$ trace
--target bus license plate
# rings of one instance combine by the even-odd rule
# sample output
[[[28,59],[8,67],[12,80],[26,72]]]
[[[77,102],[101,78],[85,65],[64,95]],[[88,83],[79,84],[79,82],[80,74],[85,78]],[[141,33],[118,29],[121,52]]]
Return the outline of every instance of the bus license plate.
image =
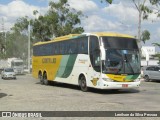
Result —
[[[124,88],[127,88],[128,86],[128,84],[122,84],[123,89]]]

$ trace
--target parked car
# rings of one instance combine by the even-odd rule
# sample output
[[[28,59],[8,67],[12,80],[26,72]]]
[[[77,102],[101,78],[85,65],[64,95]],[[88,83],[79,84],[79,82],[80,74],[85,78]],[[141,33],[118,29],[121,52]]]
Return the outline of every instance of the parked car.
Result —
[[[160,66],[146,66],[148,67],[144,67],[143,70],[143,74],[142,75],[146,82],[148,82],[152,80],[160,80]]]
[[[6,78],[10,79],[8,78],[12,79],[16,79],[16,75],[13,68],[4,68],[1,73],[1,78],[4,79],[8,79]]]

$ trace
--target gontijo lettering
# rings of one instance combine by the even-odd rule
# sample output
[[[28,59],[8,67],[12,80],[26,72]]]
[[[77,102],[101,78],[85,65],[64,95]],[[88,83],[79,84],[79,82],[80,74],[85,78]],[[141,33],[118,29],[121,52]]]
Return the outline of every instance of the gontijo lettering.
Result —
[[[56,63],[56,58],[43,58],[42,61],[42,63]]]

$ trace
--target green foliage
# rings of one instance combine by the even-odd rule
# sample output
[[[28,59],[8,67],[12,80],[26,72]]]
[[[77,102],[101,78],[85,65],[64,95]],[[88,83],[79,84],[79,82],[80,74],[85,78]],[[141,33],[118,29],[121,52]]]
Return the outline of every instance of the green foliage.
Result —
[[[26,35],[20,34],[18,32],[16,33],[7,33],[6,48],[6,57],[15,57],[25,59],[27,58],[27,49],[28,37]]]
[[[144,42],[145,44],[146,40],[149,40],[150,39],[150,35],[149,31],[146,30],[142,32],[142,35],[141,32],[141,18],[143,18],[143,20],[147,20],[149,15],[150,14],[152,13],[157,14],[157,17],[160,17],[160,10],[159,8],[160,4],[160,0],[149,0],[149,1],[152,5],[152,7],[145,5],[146,1],[147,0],[132,0],[132,1],[137,9],[139,13],[138,33],[138,38],[139,40]],[[106,3],[110,3],[110,4],[114,1],[112,0],[105,0]],[[155,10],[158,12],[153,12]],[[103,0],[101,0],[102,3]]]
[[[160,47],[160,43],[152,43],[152,45]]]
[[[28,49],[28,26],[30,22],[31,30],[30,29],[31,37],[31,45],[36,42],[39,41],[43,41],[47,39],[45,38],[50,38],[55,37],[76,33],[80,33],[84,32],[83,28],[81,27],[80,26],[81,22],[80,18],[85,16],[83,16],[82,12],[81,12],[71,8],[67,3],[67,0],[59,0],[59,2],[52,2],[52,0],[49,4],[50,7],[46,14],[42,15],[35,19],[31,19],[27,16],[26,16],[19,18],[12,28],[11,27],[12,32],[8,32],[6,35],[6,44],[4,41],[4,36],[1,32],[0,35],[0,58],[16,57],[24,59],[24,60],[27,59]],[[32,14],[36,16],[38,13],[37,9],[32,12],[34,13]],[[2,51],[6,50],[5,51],[5,52]]]
[[[147,30],[145,30],[142,32],[141,39],[144,43],[148,40],[150,39],[150,32]]]
[[[149,14],[153,13],[154,9],[155,11],[155,6],[158,7],[157,5],[160,3],[158,3],[160,0],[150,0],[150,2],[152,5],[152,7],[151,7],[147,5],[146,4],[146,0],[138,1],[136,3],[136,0],[132,0],[136,7],[139,13],[144,20],[146,19],[147,21]]]
[[[27,30],[29,22],[28,19],[29,19],[28,16],[23,17],[16,20],[18,21],[13,25],[15,26],[10,29],[17,33],[25,33]]]
[[[28,42],[28,32],[29,18],[27,16],[17,19],[17,22],[13,25],[15,26],[11,28],[12,32],[8,32],[6,36],[7,36],[6,43],[6,58],[13,57],[15,57],[20,58],[25,60],[26,58],[27,60],[27,56],[28,52],[27,54],[28,44],[27,46]]]
[[[2,32],[0,34],[0,58],[5,58],[5,54],[4,56],[6,46],[5,45],[5,34],[6,33]]]
[[[109,2],[107,3],[112,4],[112,0],[106,0],[106,2]]]
[[[39,41],[44,41],[45,37],[51,37],[52,34],[51,29],[50,29],[52,25],[51,26],[51,21],[48,20],[50,19],[46,16],[39,16],[39,18],[34,20],[33,21],[33,26],[32,27],[33,31],[32,35],[34,36],[35,40],[34,42]],[[50,22],[50,26],[49,24]]]
[[[54,22],[51,29],[52,29],[53,33],[54,36],[56,37],[65,35],[73,33],[73,34],[76,33],[80,33],[84,32],[83,28],[77,26],[81,23],[80,18],[81,17],[83,16],[82,12],[78,11],[74,10],[76,9],[69,8],[71,7],[67,4],[67,0],[60,0],[60,2],[59,3],[53,2],[51,0],[50,4],[49,2],[50,8],[47,15],[49,19],[50,22],[50,20]]]
[[[105,1],[107,3],[112,4],[112,1],[114,0],[101,0],[101,2]]]
[[[152,13],[154,11],[148,8],[148,7],[141,4],[140,6],[141,10],[143,13],[143,19],[148,19],[148,15]]]
[[[69,34],[80,33],[84,32],[84,28],[80,27],[81,22],[80,18],[83,17],[84,17],[81,11],[76,11],[76,10],[71,8],[68,4],[67,2],[69,1],[65,0],[59,0],[59,2],[55,2],[51,1],[49,3],[49,9],[46,14],[42,15],[35,19],[31,19],[30,21],[31,29],[31,35],[32,35],[31,39],[33,43],[39,41],[44,41],[47,39],[45,38],[50,38],[54,37],[63,36]],[[16,32],[23,33],[27,34],[28,31],[27,30],[29,22],[29,20],[27,16],[20,18],[17,21],[17,22],[12,29],[13,30]],[[38,11],[34,9],[33,14],[36,16],[38,13]]]
[[[13,57],[15,57],[25,59],[27,58],[27,49],[28,37],[25,35],[21,34],[18,32],[7,32],[6,35],[6,41],[5,43],[3,38],[3,44],[4,48],[3,52],[1,51],[0,55],[0,59],[8,58]]]
[[[160,0],[150,0],[150,3],[153,5],[160,5]]]

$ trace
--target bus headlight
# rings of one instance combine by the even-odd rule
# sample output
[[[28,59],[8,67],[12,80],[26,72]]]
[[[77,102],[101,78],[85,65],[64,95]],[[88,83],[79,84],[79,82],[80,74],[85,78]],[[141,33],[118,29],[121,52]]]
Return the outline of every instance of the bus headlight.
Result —
[[[104,81],[109,82],[113,82],[113,80],[109,78],[102,78]]]

